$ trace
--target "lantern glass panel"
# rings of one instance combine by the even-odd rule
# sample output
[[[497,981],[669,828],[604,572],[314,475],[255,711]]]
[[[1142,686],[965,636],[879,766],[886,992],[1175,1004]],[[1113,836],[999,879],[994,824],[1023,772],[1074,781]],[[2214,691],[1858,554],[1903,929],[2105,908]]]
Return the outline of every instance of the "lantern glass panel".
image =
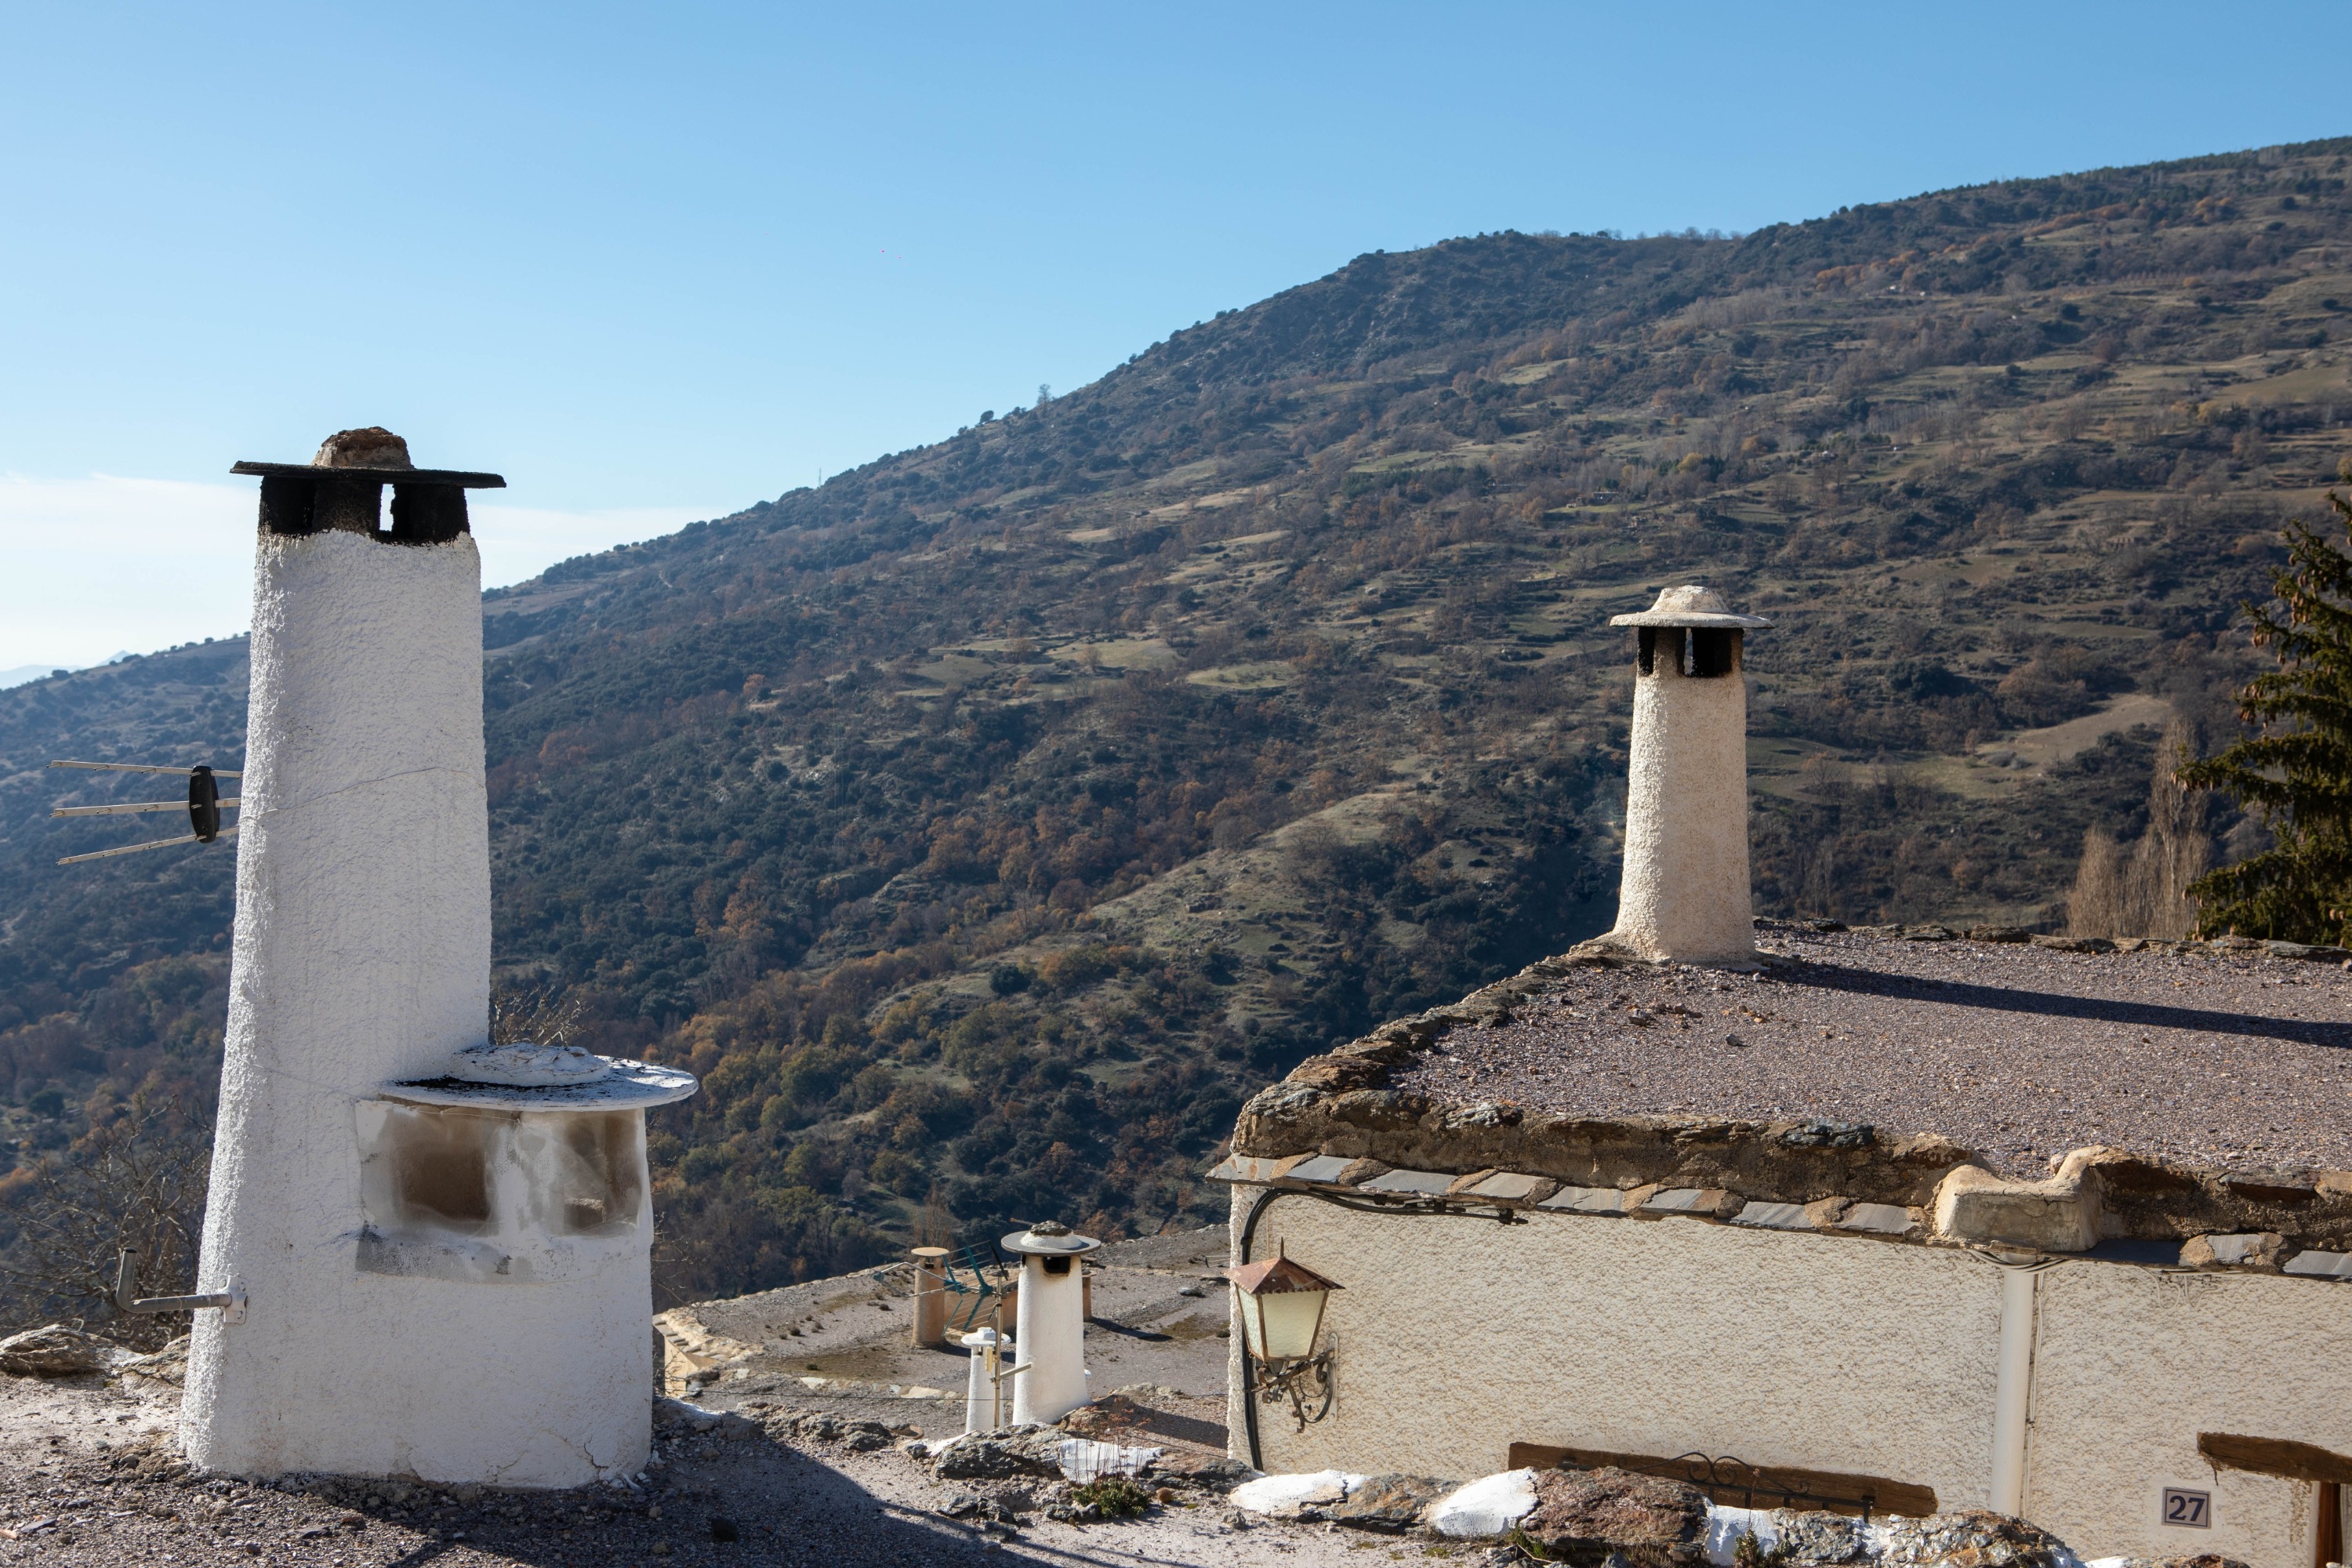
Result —
[[[1264,1360],[1283,1361],[1307,1357],[1312,1353],[1316,1333],[1327,1298],[1325,1291],[1287,1291],[1257,1297],[1255,1303],[1263,1314],[1262,1345],[1254,1347]]]
[[[1244,1331],[1246,1352],[1260,1361],[1265,1360],[1263,1323],[1261,1313],[1261,1299],[1241,1289],[1236,1284],[1234,1288],[1234,1296]]]

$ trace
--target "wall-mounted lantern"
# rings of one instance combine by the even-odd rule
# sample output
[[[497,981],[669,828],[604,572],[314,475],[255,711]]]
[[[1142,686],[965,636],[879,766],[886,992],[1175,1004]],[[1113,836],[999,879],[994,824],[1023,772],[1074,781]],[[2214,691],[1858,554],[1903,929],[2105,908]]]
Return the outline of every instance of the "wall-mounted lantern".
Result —
[[[1226,1269],[1225,1276],[1236,1289],[1246,1356],[1259,1370],[1248,1386],[1268,1404],[1288,1401],[1299,1430],[1328,1415],[1333,1396],[1332,1352],[1328,1344],[1318,1352],[1315,1348],[1328,1293],[1344,1288],[1278,1253],[1276,1258]]]

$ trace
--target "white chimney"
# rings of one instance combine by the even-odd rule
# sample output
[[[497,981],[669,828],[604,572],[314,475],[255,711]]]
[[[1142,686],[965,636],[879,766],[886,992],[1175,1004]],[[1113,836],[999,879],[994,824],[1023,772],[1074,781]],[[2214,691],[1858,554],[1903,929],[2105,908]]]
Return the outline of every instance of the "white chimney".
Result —
[[[198,1289],[244,1291],[244,1316],[198,1311],[182,1420],[184,1450],[201,1468],[251,1476],[307,1471],[561,1488],[636,1471],[649,1453],[650,1212],[643,1133],[645,1109],[693,1092],[688,1075],[562,1048],[487,1046],[491,931],[484,761],[479,556],[468,531],[464,489],[504,483],[496,476],[414,469],[398,437],[366,429],[331,437],[312,465],[237,464],[262,478],[228,1031]],[[378,526],[384,484],[394,487],[390,528]]]
[[[1082,1257],[1103,1245],[1098,1240],[1074,1234],[1058,1222],[1044,1222],[1003,1238],[1004,1249],[1024,1257],[1017,1307],[1016,1345],[1019,1373],[1013,1385],[1013,1424],[1050,1424],[1088,1402],[1087,1374],[1084,1364],[1085,1291]]]
[[[1611,625],[1639,627],[1623,869],[1618,921],[1605,942],[1653,961],[1671,960],[1706,964],[1753,963],[1753,924],[1748,858],[1745,694],[1741,647],[1745,629],[1769,626],[1766,619],[1735,614],[1713,589],[1689,585],[1664,589],[1650,611],[1612,617]]]

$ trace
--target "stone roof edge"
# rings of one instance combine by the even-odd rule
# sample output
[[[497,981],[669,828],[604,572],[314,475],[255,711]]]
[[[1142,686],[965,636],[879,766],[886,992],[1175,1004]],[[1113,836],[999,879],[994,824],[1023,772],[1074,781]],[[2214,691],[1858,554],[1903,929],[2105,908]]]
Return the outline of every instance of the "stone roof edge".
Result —
[[[2231,1173],[2099,1145],[2073,1151],[2044,1181],[2007,1179],[1983,1167],[1973,1152],[1932,1131],[1893,1135],[1872,1127],[1809,1120],[1756,1121],[1717,1117],[1552,1115],[1504,1101],[1455,1103],[1390,1087],[1393,1069],[1434,1048],[1453,1028],[1500,1026],[1525,1002],[1576,969],[1643,963],[1597,941],[1535,963],[1457,1002],[1391,1022],[1299,1066],[1244,1104],[1218,1179],[1302,1190],[1353,1186],[1372,1201],[1460,1199],[1483,1205],[1767,1225],[1744,1209],[1803,1210],[1815,1223],[1769,1225],[1945,1245],[2011,1247],[2065,1256],[2170,1244],[2185,1267],[2247,1267],[2352,1279],[2352,1172]],[[2042,944],[2095,953],[2145,948],[2331,961],[2345,951],[2228,937],[2210,943],[2111,942],[2044,938]],[[2026,934],[1995,927],[1963,935],[1941,926],[1864,928],[1865,933],[1904,940],[2020,941]],[[1286,1171],[1318,1154],[1346,1163],[1331,1180],[1293,1181]],[[1641,1195],[1614,1208],[1559,1198],[1562,1192]],[[1759,931],[1848,929],[1820,921],[1798,928],[1759,920]],[[1855,1208],[1872,1211],[1871,1226],[1838,1223]],[[1897,1228],[1883,1211],[1900,1209],[1913,1221]],[[1766,965],[1792,962],[1789,955],[1759,951]],[[1412,1179],[1366,1188],[1396,1172]]]

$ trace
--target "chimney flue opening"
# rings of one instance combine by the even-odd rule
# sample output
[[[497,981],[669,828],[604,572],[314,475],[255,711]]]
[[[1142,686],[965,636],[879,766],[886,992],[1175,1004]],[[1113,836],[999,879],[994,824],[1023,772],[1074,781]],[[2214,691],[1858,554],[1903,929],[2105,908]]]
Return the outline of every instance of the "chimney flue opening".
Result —
[[[1705,627],[1664,627],[1638,626],[1638,672],[1644,677],[1657,674],[1662,653],[1672,673],[1689,679],[1710,679],[1732,675],[1741,668],[1743,631],[1736,628]]]
[[[1654,667],[1658,629],[1651,626],[1640,626],[1637,631],[1637,662],[1639,674],[1645,676],[1654,673]]]
[[[1689,675],[1698,679],[1717,678],[1733,674],[1740,667],[1743,632],[1736,628],[1697,627],[1689,632]]]

